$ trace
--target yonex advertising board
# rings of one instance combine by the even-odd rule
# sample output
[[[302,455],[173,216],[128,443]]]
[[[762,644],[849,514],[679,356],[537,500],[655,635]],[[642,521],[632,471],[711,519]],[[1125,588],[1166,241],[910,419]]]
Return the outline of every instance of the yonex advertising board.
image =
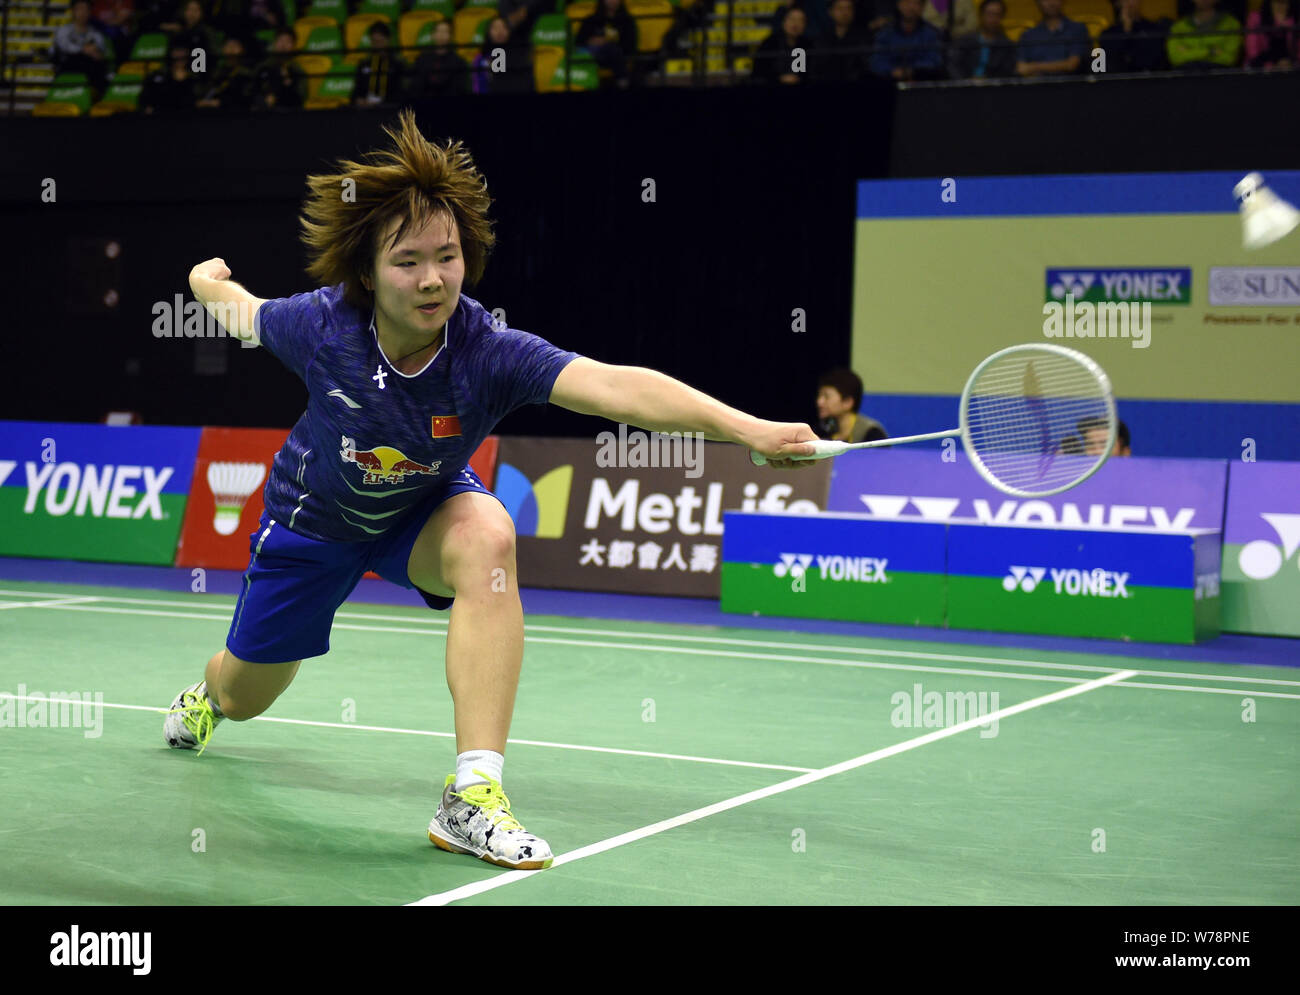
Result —
[[[116,426],[62,423],[0,422],[0,554],[33,557],[169,565],[173,562],[200,437],[199,428]]]
[[[1231,464],[1223,559],[1223,627],[1225,631],[1257,634],[1300,636],[1300,521],[1300,463],[1278,462],[1238,463]]]
[[[935,521],[970,519],[997,525],[1038,524],[1115,528],[1141,526],[1174,532],[1200,528],[1216,530],[1222,528],[1227,474],[1227,461],[1125,458],[1111,458],[1083,484],[1057,495],[1036,499],[1014,498],[991,487],[975,470],[959,447],[949,450],[892,448],[851,452],[835,458],[827,510]]]
[[[502,438],[494,490],[512,516],[516,528],[519,581],[522,586],[712,598],[718,596],[725,510],[793,511],[807,516],[824,510],[830,471],[826,461],[796,472],[753,466],[744,447],[726,444],[667,439],[624,427],[593,439]]]
[[[880,419],[894,436],[957,427],[933,422],[944,413],[955,419],[956,401],[968,374],[982,358],[1004,347],[1021,342],[1052,342],[1083,351],[1107,370],[1123,417],[1131,424],[1135,454],[1232,458],[1249,439],[1269,459],[1300,460],[1300,232],[1260,249],[1246,250],[1233,188],[1246,172],[960,177],[861,181],[858,185],[851,365],[865,381],[864,413]],[[1300,205],[1300,171],[1262,170],[1267,184],[1279,197]]]
[[[1032,633],[1188,644],[1217,636],[1220,631],[1220,533],[1216,530],[1173,532],[952,524],[948,525],[948,625],[953,628]]]
[[[944,613],[945,525],[914,522],[883,522],[856,515],[825,515],[814,517],[729,512],[724,518],[721,609],[728,612],[931,626],[943,625]]]

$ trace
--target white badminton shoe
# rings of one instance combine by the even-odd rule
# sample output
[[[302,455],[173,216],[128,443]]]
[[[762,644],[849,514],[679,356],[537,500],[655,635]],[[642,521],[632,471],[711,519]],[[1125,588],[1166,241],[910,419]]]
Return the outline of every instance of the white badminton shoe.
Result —
[[[551,866],[553,857],[550,847],[545,841],[527,832],[511,813],[510,804],[499,782],[476,770],[489,783],[468,785],[460,792],[454,792],[455,775],[448,775],[438,810],[428,828],[428,837],[433,844],[445,851],[470,855],[501,867],[520,870],[540,870]]]
[[[208,697],[204,680],[179,693],[166,716],[164,723],[164,736],[169,746],[178,749],[192,749],[197,746],[200,756],[205,749],[215,727],[224,717]]]

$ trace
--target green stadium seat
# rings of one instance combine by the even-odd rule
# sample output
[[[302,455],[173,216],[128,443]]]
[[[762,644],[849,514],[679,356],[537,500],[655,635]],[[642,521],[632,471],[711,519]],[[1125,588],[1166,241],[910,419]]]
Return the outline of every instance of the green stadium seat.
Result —
[[[402,0],[365,0],[356,11],[356,15],[369,14],[379,14],[388,16],[390,23],[396,24],[402,13]]]
[[[440,13],[449,20],[455,15],[455,5],[453,0],[415,0],[411,8],[412,11],[434,11]]]
[[[84,81],[77,84],[59,84],[56,80],[47,93],[44,103],[49,105],[62,105],[57,111],[54,106],[49,107],[42,113],[46,116],[75,116],[88,114],[92,103],[92,95],[89,87]],[[75,112],[68,113],[67,107],[76,107]]]
[[[88,84],[88,79],[84,73],[62,73],[57,75],[53,82],[52,86],[59,87],[75,86]]]
[[[132,49],[130,57],[130,61],[162,62],[166,57],[167,39],[164,33],[147,33],[138,37]]]
[[[312,28],[302,48],[305,52],[333,54],[343,48],[343,37],[338,27],[321,25]]]
[[[100,102],[90,109],[93,116],[120,111],[136,111],[143,86],[143,78],[139,76],[129,76],[119,73],[109,86]]]
[[[593,58],[576,55],[567,61],[568,90],[596,90],[599,85],[599,69]],[[566,61],[562,57],[552,76],[550,89],[563,91],[566,87]]]
[[[531,39],[533,46],[553,46],[563,48],[565,44],[565,35],[568,23],[563,13],[544,14],[538,18],[533,28]]]
[[[332,17],[340,24],[346,21],[349,14],[347,0],[314,0],[305,12],[306,16],[319,17]]]

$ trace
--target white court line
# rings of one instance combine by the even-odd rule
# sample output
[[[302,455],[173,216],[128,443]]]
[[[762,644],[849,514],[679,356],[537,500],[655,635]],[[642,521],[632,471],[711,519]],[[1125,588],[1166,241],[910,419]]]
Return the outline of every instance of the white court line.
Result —
[[[1082,681],[1084,678],[1062,678],[1036,674],[1020,674],[992,671],[780,654],[746,653],[679,647],[624,643],[609,643],[591,640],[570,640],[526,635],[526,642],[636,651],[719,657],[736,659],[804,663],[871,669],[935,673],[998,679],[1061,682]],[[227,624],[225,619],[219,615],[118,608],[92,605],[54,604],[36,606],[56,610],[201,619]],[[1136,675],[1283,686],[1300,686],[1300,681],[1240,677],[1218,674],[1203,675],[1155,670],[1132,670]],[[958,661],[981,660],[1016,666],[1039,666],[1070,670],[1118,672],[1109,668],[1025,661],[1002,658],[981,658],[942,654],[925,654],[934,658]],[[372,626],[335,623],[334,629],[420,635],[441,634],[441,630],[395,626]],[[1207,688],[1168,684],[1146,684],[1145,688],[1186,692],[1239,693],[1231,689]],[[1254,693],[1260,696],[1300,699],[1297,695],[1260,691]],[[902,655],[902,651],[880,650],[878,655]],[[839,647],[818,647],[824,650],[836,651]]]
[[[990,713],[830,766],[753,791],[589,845],[556,857],[548,871],[505,871],[487,879],[423,898],[409,905],[444,905],[514,883],[540,873],[554,873],[556,868],[735,808],[838,775],[989,723],[1053,702],[1084,693],[1135,676],[1136,671],[1122,671]]]
[[[98,600],[95,596],[70,596],[55,600],[32,602],[8,602],[0,603],[0,610],[14,608],[36,608],[59,607],[64,605],[91,602]]]
[[[657,752],[512,738],[507,739],[507,744],[642,757],[685,761],[730,766],[798,772],[805,772],[813,769],[797,766],[733,760]],[[263,716],[256,716],[252,721],[331,728],[383,732],[453,739],[456,733],[348,723],[342,723]],[[149,711],[164,715],[168,712],[167,708],[103,702],[86,703],[91,707]],[[21,701],[62,703],[62,699],[53,699],[40,695],[17,695],[0,690],[0,697]]]
[[[526,632],[549,632],[609,636],[625,639],[640,638],[655,640],[721,644],[748,647],[795,649],[901,659],[921,659],[1086,672],[1113,673],[1124,668],[1025,659],[832,645],[811,643],[610,630],[525,623]],[[334,627],[364,631],[385,631],[406,634],[443,634],[448,623],[441,617],[402,616],[340,611],[335,618],[351,618],[414,624],[429,627],[417,629],[389,626],[358,626],[339,623]],[[1300,680],[1270,679],[1219,674],[1197,674],[1170,671],[1137,669],[1139,675],[1237,683],[1300,687]],[[223,613],[235,604],[209,604],[171,599],[145,599],[110,596],[99,596],[85,600],[207,609]],[[149,614],[167,617],[206,618],[225,622],[219,615],[206,614],[153,612],[101,608],[90,609],[112,614]],[[0,589],[0,594],[60,598],[65,596],[52,593]],[[622,647],[626,644],[590,643],[583,641],[562,644]],[[641,650],[641,646],[627,644],[626,648]],[[801,662],[803,657],[785,658]],[[1065,651],[1075,655],[1085,651]],[[924,672],[928,668],[911,668]],[[549,641],[535,638],[529,641]],[[841,665],[853,665],[848,660]]]

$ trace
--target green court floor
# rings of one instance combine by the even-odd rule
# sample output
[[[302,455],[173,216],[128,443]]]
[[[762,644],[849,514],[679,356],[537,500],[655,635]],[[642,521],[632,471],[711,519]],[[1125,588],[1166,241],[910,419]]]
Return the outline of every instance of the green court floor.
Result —
[[[552,845],[557,865],[541,873],[508,872],[433,848],[424,832],[456,753],[443,666],[446,614],[349,603],[337,615],[330,654],[305,662],[296,681],[266,717],[221,725],[204,755],[170,750],[162,740],[162,712],[223,643],[234,602],[231,597],[0,581],[0,694],[26,698],[0,701],[0,761],[6,799],[0,813],[0,902],[8,904],[846,904],[1292,904],[1300,902],[1300,672],[1286,668],[1215,665],[725,628],[530,616],[523,674],[504,777],[517,818]],[[53,691],[102,695],[102,713],[63,708],[64,728],[31,727]]]

